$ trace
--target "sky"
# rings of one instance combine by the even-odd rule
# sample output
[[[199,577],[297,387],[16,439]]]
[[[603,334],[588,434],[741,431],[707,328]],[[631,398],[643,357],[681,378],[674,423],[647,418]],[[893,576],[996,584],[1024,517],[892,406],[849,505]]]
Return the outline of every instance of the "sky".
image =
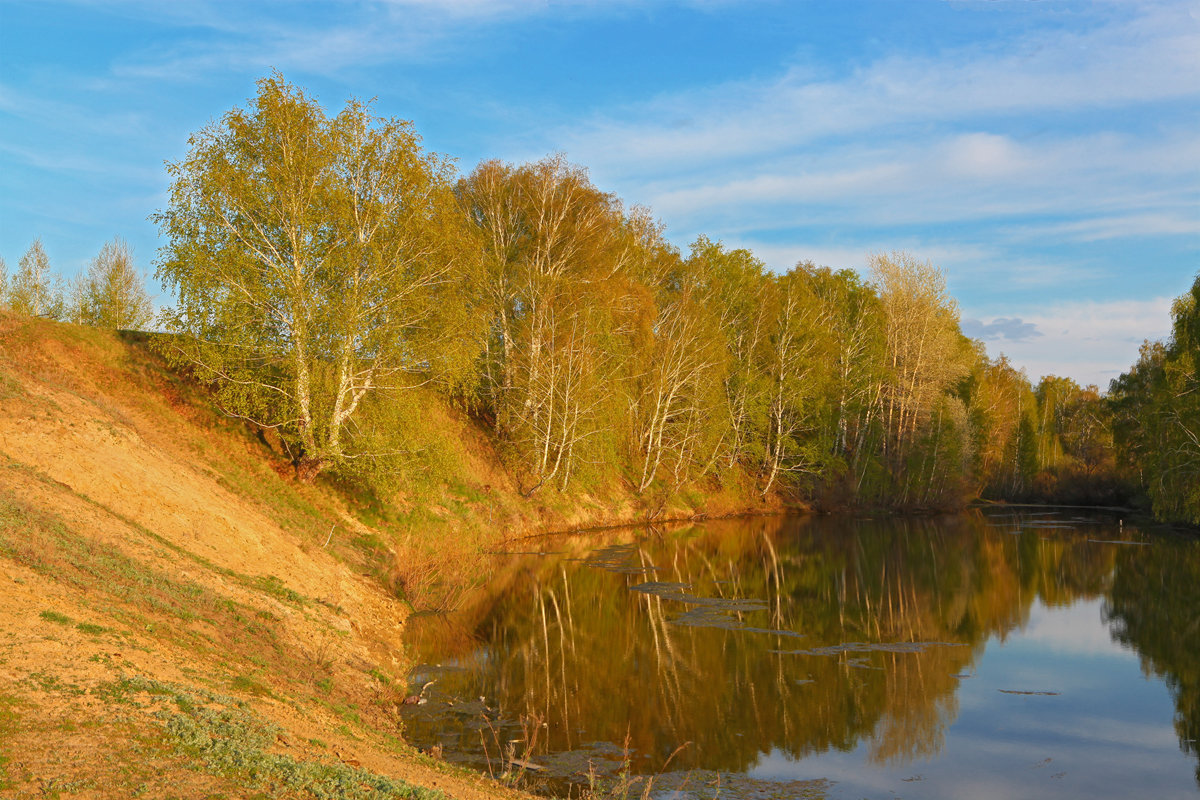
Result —
[[[1200,0],[762,0],[375,0],[364,2],[0,0],[0,252],[11,274],[34,237],[40,237],[57,273],[73,276],[115,235],[129,240],[141,268],[152,275],[160,240],[149,215],[165,207],[169,181],[163,164],[184,158],[190,135],[255,95],[255,81],[276,70],[336,113],[349,98],[372,99],[378,115],[412,120],[427,149],[453,157],[464,174],[487,157],[518,163],[561,152],[628,205],[648,206],[683,252],[698,235],[753,250],[772,270],[783,271],[802,260],[865,272],[871,254],[902,250],[940,266],[961,313],[963,330],[1037,379],[1051,373],[1103,388],[1135,361],[1141,341],[1169,336],[1171,300],[1189,289],[1200,267]]]

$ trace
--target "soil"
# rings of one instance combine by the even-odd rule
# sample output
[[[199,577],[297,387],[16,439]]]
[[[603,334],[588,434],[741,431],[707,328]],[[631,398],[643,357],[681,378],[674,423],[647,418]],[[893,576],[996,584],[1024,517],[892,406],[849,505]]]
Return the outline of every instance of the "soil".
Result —
[[[190,692],[216,692],[281,731],[270,750],[297,760],[346,765],[462,798],[525,796],[496,782],[449,767],[404,745],[395,706],[407,691],[401,633],[408,608],[360,564],[336,556],[329,540],[365,528],[332,496],[279,477],[244,431],[207,411],[148,354],[111,334],[0,314],[0,797],[263,797],[296,795],[227,765],[214,767],[174,738],[144,693],[120,698],[122,682],[136,678]],[[290,503],[305,510],[300,523],[289,524],[280,509]]]

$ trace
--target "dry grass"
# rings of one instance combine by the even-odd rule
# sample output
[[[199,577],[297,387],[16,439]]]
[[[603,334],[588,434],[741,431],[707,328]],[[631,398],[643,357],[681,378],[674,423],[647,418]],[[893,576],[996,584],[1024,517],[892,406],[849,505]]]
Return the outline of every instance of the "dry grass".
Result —
[[[202,393],[162,367],[141,341],[123,341],[109,333],[0,314],[0,573],[9,584],[0,593],[0,796],[166,797],[345,796],[355,786],[401,787],[391,774],[456,788],[455,793],[472,799],[493,795],[459,773],[421,762],[398,741],[395,709],[405,669],[395,630],[406,614],[372,575],[391,567],[390,536],[348,517],[343,497],[326,486],[302,487],[273,467],[270,449],[245,429],[205,408]],[[290,744],[235,745],[257,730],[245,717],[199,717],[181,708],[206,692],[231,699]],[[117,691],[130,680],[177,687],[172,728],[163,725],[168,708],[151,693]],[[304,773],[316,789],[299,792],[286,781]],[[407,790],[379,790],[372,796],[409,796]],[[327,540],[332,523],[344,526]]]
[[[447,535],[443,535],[432,541],[409,536],[397,544],[389,578],[394,591],[406,600],[415,611],[446,611],[458,608],[467,593],[486,579],[486,560],[477,543]]]

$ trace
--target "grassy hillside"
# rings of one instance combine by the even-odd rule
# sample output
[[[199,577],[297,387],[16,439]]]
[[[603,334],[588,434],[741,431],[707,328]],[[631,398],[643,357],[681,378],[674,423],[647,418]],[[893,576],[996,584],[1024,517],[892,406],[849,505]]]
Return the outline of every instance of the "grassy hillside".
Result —
[[[585,497],[541,496],[535,504],[517,495],[486,437],[463,416],[431,398],[421,425],[428,437],[396,494],[381,499],[332,484],[299,485],[269,439],[213,412],[199,389],[166,369],[143,338],[0,313],[0,650],[0,797],[289,797],[496,796],[511,791],[417,753],[405,745],[396,706],[408,692],[401,628],[413,605],[451,601],[483,549],[528,533],[699,513],[730,513],[755,504],[728,492],[705,500],[658,499],[650,510],[619,488]]]

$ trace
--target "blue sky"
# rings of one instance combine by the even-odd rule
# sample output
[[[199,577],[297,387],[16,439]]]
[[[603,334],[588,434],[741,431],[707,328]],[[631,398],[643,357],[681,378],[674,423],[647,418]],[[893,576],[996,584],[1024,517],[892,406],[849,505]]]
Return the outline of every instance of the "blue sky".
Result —
[[[34,237],[41,237],[56,270],[72,276],[115,234],[129,239],[143,268],[151,273],[159,239],[147,216],[165,204],[165,162],[183,157],[188,135],[254,95],[254,81],[276,68],[334,111],[349,97],[375,98],[378,113],[413,120],[428,148],[455,157],[464,173],[485,157],[525,162],[558,151],[588,168],[598,187],[653,210],[682,249],[699,234],[751,249],[779,271],[800,260],[863,270],[869,253],[903,248],[942,267],[962,313],[964,330],[1027,369],[1032,380],[1055,373],[1103,387],[1134,361],[1140,341],[1168,333],[1170,300],[1189,287],[1200,265],[1200,1],[904,0],[822,2],[415,0],[322,3],[0,0],[0,251],[11,271]]]

